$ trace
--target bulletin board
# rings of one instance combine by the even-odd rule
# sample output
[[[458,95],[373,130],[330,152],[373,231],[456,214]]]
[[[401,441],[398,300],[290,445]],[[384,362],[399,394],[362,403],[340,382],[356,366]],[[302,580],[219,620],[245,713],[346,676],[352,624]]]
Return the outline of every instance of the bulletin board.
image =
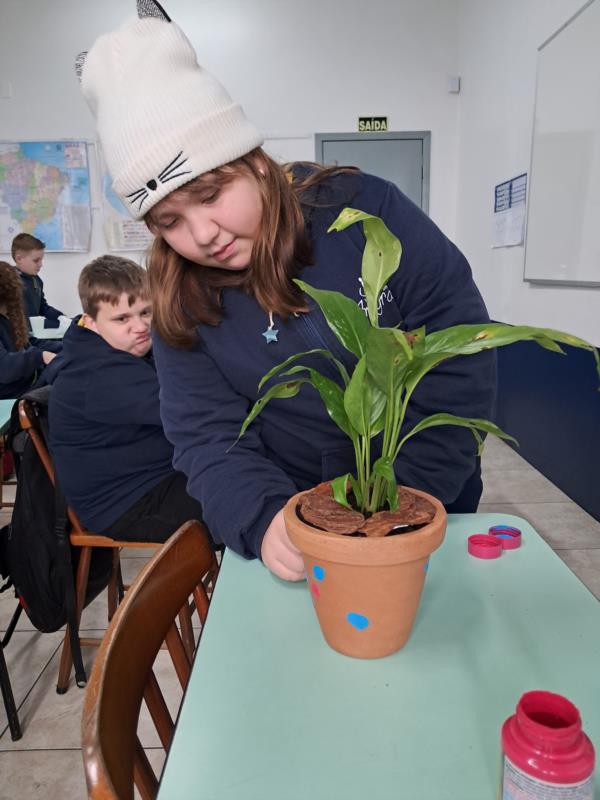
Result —
[[[600,286],[600,0],[590,0],[539,48],[538,55],[535,110],[531,157],[524,277],[526,281]]]

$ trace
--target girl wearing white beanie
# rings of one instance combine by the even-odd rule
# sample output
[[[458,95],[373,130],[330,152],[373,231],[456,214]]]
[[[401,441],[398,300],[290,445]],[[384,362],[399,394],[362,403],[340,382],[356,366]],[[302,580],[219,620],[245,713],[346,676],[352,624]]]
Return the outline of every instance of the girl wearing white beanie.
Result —
[[[167,437],[175,447],[174,466],[188,476],[188,493],[200,501],[211,536],[248,558],[259,557],[279,577],[293,581],[305,577],[302,558],[287,536],[281,508],[299,490],[353,470],[354,448],[325,412],[316,391],[306,386],[292,399],[271,402],[233,450],[242,422],[258,396],[258,381],[271,368],[298,352],[325,347],[351,369],[353,357],[343,350],[318,309],[292,281],[299,276],[315,287],[340,291],[366,310],[360,277],[364,238],[359,225],[328,235],[327,229],[345,205],[381,217],[403,244],[402,263],[380,295],[380,325],[434,330],[461,323],[483,323],[489,319],[465,258],[424,213],[391,184],[353,169],[301,164],[280,167],[261,149],[262,137],[216,79],[201,68],[186,37],[153,0],[139,0],[140,18],[99,39],[79,65],[83,91],[93,113],[115,190],[135,217],[144,219],[156,237],[148,262],[153,298],[154,354],[161,386],[161,414]],[[467,430],[447,426],[430,429],[411,439],[394,466],[399,482],[436,494],[451,511],[475,512],[482,486],[473,437]],[[491,414],[495,384],[495,360],[490,352],[446,362],[422,380],[406,421],[407,427],[440,408],[459,416],[486,418]],[[328,367],[315,357],[314,366],[326,375]]]

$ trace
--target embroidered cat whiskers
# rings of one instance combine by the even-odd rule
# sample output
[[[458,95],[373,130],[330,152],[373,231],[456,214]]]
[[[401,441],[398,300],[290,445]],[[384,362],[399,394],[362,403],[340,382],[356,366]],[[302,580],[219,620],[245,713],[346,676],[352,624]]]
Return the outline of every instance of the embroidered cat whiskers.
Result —
[[[177,155],[157,177],[160,183],[164,184],[173,179],[186,174],[191,174],[191,170],[176,171],[186,164],[188,158],[183,155],[183,151],[180,151]],[[145,186],[138,189],[126,196],[132,205],[138,202],[137,210],[140,211],[144,201],[148,198],[149,194],[148,190],[155,191],[158,185],[156,179],[150,179]]]

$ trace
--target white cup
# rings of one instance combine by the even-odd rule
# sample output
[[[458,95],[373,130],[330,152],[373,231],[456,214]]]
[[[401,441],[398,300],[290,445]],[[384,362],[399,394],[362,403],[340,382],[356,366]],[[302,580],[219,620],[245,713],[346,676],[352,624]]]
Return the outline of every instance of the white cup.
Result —
[[[33,316],[29,318],[33,335],[36,337],[43,336],[44,332],[44,326],[45,316]]]

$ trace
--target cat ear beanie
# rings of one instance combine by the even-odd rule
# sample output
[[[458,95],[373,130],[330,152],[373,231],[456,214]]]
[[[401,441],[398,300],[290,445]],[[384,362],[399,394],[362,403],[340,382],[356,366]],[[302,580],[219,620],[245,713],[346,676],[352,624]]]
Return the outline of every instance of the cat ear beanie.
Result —
[[[85,56],[80,73],[82,91],[94,116],[105,159],[113,181],[113,189],[134,218],[140,219],[158,202],[177,188],[202,174],[241,157],[263,143],[263,137],[245,116],[241,106],[235,103],[218,81],[198,64],[194,50],[184,34],[174,23],[153,16],[126,23],[114,32],[101,36]]]

